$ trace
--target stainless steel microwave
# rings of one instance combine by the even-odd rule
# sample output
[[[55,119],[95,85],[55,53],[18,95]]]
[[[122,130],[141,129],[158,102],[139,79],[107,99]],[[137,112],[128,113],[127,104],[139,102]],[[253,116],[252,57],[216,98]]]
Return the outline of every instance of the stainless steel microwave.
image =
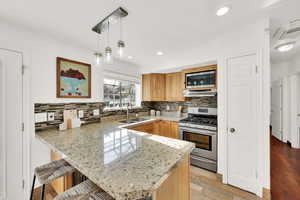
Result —
[[[185,75],[185,79],[186,89],[201,88],[215,88],[216,86],[216,70],[211,70],[209,71],[198,72],[192,73],[186,73]]]

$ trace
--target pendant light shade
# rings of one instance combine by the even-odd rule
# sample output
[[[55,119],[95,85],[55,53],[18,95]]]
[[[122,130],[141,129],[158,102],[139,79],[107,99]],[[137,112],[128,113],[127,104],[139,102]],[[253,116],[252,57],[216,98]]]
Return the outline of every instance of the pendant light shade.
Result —
[[[96,65],[99,65],[101,63],[103,55],[101,54],[103,53],[97,52],[94,53],[95,57],[95,61]]]
[[[121,40],[119,40],[118,43],[118,52],[120,57],[122,58],[124,54],[125,42]]]
[[[111,63],[112,61],[112,49],[110,47],[106,47],[105,50],[105,60],[107,63]]]

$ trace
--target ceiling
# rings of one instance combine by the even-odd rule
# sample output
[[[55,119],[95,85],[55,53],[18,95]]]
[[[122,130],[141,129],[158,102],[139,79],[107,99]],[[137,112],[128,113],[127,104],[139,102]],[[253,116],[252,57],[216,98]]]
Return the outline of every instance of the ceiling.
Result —
[[[167,64],[171,65],[182,64],[189,59],[189,54],[181,54],[191,48],[195,49],[203,42],[208,40],[221,31],[225,31],[231,28],[263,15],[268,14],[274,17],[273,26],[281,23],[290,18],[290,12],[282,12],[281,7],[284,6],[288,9],[293,9],[295,15],[297,6],[286,6],[284,2],[294,2],[298,4],[299,0],[204,0],[175,1],[173,0],[109,0],[91,0],[85,1],[63,0],[50,0],[46,1],[36,0],[1,0],[0,14],[0,18],[18,24],[22,25],[37,32],[41,32],[62,40],[73,43],[82,47],[92,50],[97,50],[97,42],[98,35],[90,29],[112,11],[121,5],[128,10],[129,14],[123,21],[123,39],[126,43],[126,60],[142,66],[155,66]],[[215,14],[218,7],[229,4],[232,8],[231,12],[227,15],[223,17],[217,17]],[[110,46],[115,46],[119,37],[119,30],[116,24],[111,29]],[[100,44],[102,50],[107,46],[105,34],[100,36],[101,39]],[[161,56],[155,55],[157,51],[163,51],[165,55]],[[132,60],[127,59],[128,55],[133,56]]]
[[[286,27],[289,23],[289,22],[293,20],[300,19],[300,11],[299,13],[300,1],[298,0],[288,0],[282,2],[278,5],[271,9],[270,8],[269,14],[271,17],[271,32],[270,30],[271,38],[271,62],[274,63],[287,62],[291,59],[296,56],[300,56],[300,33],[297,34],[297,37],[293,37],[293,39],[298,39],[298,41],[296,44],[295,48],[288,52],[279,52],[274,49],[275,41],[272,40],[272,37],[278,28],[282,28]]]

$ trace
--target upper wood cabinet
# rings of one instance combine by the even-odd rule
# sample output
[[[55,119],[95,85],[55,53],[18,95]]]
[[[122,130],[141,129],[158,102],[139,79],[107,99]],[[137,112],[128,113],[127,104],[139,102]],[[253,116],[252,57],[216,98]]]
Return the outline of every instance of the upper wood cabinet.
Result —
[[[143,74],[142,79],[142,96],[143,101],[165,101],[166,83],[166,78],[165,74],[160,74],[154,73],[156,74]]]
[[[179,72],[174,72],[176,73],[170,73],[166,74],[166,101],[184,101],[183,91],[185,86],[184,85],[183,73]]]

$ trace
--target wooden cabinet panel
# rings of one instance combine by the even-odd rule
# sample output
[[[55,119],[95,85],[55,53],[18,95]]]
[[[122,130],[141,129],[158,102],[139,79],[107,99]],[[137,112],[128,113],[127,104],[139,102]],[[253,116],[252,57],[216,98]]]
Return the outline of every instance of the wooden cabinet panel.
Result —
[[[127,128],[129,129],[139,131],[153,134],[154,132],[154,123],[149,123],[145,124],[143,124],[136,126]]]
[[[170,136],[171,138],[180,139],[179,132],[179,126],[178,122],[172,122],[174,121],[170,122]]]
[[[143,98],[142,96],[143,101],[165,101],[165,90],[166,92],[165,83],[165,74],[143,74],[142,79],[142,92]]]
[[[143,124],[136,126],[127,128],[129,129],[144,132],[157,135],[168,137],[172,138],[179,139],[179,127],[178,122],[169,121],[165,120],[160,120],[150,123]]]
[[[181,72],[175,72],[177,73],[172,73],[166,74],[166,101],[184,101],[183,91],[184,89],[184,83],[183,76]]]
[[[190,200],[190,164],[189,155],[186,155],[182,161],[178,164],[176,168],[172,169],[170,173],[169,173],[164,181],[153,194],[153,200]]]
[[[59,194],[65,191],[73,186],[73,180],[72,175],[66,175],[66,176],[59,178],[51,182],[51,184],[53,188],[56,192],[58,194]],[[61,155],[59,153],[55,152],[51,152],[51,161],[59,160],[62,159]]]

